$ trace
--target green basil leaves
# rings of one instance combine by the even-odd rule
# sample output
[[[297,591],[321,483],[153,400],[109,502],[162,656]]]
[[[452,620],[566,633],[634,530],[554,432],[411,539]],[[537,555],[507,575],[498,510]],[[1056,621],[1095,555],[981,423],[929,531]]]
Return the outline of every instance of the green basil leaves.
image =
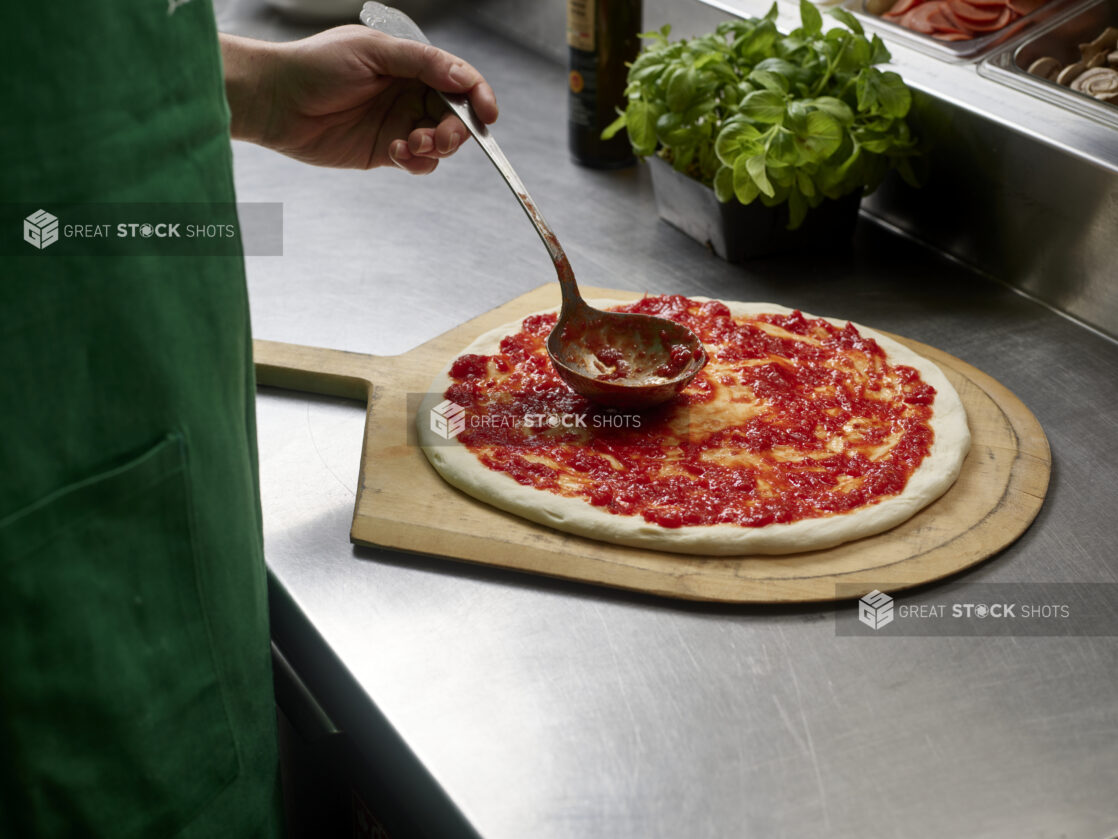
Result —
[[[722,22],[712,34],[671,43],[669,27],[641,36],[650,40],[629,69],[626,107],[602,135],[606,139],[625,129],[638,156],[659,153],[677,169],[713,187],[720,201],[789,203],[791,227],[798,227],[810,206],[859,190],[873,191],[891,167],[912,181],[910,160],[917,152],[917,143],[906,121],[913,95],[898,74],[876,69],[891,58],[879,36],[867,38],[857,18],[840,7],[829,12],[842,26],[825,31],[821,12],[807,0],[800,0],[801,27],[786,35],[776,29],[777,5],[763,17]]]

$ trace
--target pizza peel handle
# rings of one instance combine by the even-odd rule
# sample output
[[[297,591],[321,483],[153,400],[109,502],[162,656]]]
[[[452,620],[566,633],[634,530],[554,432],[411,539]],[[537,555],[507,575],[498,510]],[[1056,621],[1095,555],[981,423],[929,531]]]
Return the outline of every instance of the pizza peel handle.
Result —
[[[367,402],[373,386],[375,357],[356,353],[262,340],[254,340],[254,356],[257,384],[351,399]]]

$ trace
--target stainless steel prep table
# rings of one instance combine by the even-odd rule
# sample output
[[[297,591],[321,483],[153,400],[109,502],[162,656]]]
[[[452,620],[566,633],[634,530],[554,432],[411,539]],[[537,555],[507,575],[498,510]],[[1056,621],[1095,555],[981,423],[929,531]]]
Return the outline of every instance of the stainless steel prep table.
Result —
[[[408,555],[353,548],[348,539],[365,413],[358,404],[263,389],[258,400],[262,495],[275,642],[326,712],[382,770],[392,793],[438,836],[478,834],[489,839],[701,837],[1110,837],[1118,834],[1118,638],[836,638],[833,606],[727,608],[668,601]],[[985,370],[1019,395],[1044,425],[1053,449],[1054,471],[1047,501],[1033,527],[1014,546],[960,578],[964,582],[1118,581],[1115,515],[1118,510],[1118,345],[863,218],[852,253],[808,253],[734,268],[656,219],[647,171],[595,172],[570,164],[565,147],[565,70],[468,24],[448,20],[428,27],[432,40],[474,61],[495,85],[503,111],[495,133],[572,256],[577,276],[588,284],[774,302],[866,323],[932,344]],[[314,169],[260,149],[237,144],[236,175],[240,200],[284,202],[284,257],[248,259],[255,336],[376,354],[397,354],[554,277],[549,260],[526,218],[479,150],[469,147],[428,178]]]

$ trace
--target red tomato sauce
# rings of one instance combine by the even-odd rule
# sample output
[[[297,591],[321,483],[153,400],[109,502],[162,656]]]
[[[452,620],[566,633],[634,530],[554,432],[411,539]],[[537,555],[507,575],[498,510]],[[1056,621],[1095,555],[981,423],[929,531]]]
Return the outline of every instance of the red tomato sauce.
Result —
[[[701,338],[711,361],[674,401],[637,415],[598,407],[569,389],[553,371],[544,346],[557,316],[540,314],[525,319],[519,332],[504,338],[496,355],[463,355],[452,364],[446,398],[466,408],[466,428],[457,437],[487,468],[508,474],[519,483],[562,496],[581,498],[610,513],[637,516],[666,528],[720,524],[754,527],[845,513],[899,493],[930,450],[934,434],[929,424],[936,392],[911,367],[887,364],[884,350],[849,324],[842,327],[795,312],[734,319],[724,303],[694,301],[678,295],[649,297],[614,310],[660,315],[688,326]]]

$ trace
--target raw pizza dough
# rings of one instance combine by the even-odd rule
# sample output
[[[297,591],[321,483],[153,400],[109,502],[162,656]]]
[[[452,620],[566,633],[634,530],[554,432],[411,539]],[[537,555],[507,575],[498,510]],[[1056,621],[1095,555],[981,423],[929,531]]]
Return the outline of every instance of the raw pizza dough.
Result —
[[[443,394],[454,382],[449,376],[450,363],[432,382],[416,416],[420,444],[428,460],[448,483],[483,502],[538,523],[563,531],[606,542],[675,553],[712,556],[764,554],[775,555],[819,550],[888,530],[902,523],[946,492],[957,478],[971,443],[965,410],[955,389],[936,365],[897,342],[869,328],[854,324],[862,336],[874,339],[885,352],[890,365],[903,364],[918,370],[922,380],[936,390],[931,426],[935,434],[931,450],[911,476],[902,492],[848,512],[756,527],[722,524],[670,528],[650,523],[639,515],[616,515],[579,498],[564,496],[521,484],[506,473],[489,469],[463,444],[441,438],[430,428],[430,410],[444,399]],[[520,330],[523,318],[485,333],[458,354],[497,355],[501,339]],[[763,314],[791,314],[794,310],[774,304],[721,301],[735,317]],[[587,301],[599,308],[629,304],[633,301],[599,300]],[[841,327],[846,321],[822,318]],[[710,298],[690,297],[695,302],[708,302]],[[552,309],[535,314],[552,314],[558,309]],[[815,319],[819,316],[803,313],[804,318]]]

